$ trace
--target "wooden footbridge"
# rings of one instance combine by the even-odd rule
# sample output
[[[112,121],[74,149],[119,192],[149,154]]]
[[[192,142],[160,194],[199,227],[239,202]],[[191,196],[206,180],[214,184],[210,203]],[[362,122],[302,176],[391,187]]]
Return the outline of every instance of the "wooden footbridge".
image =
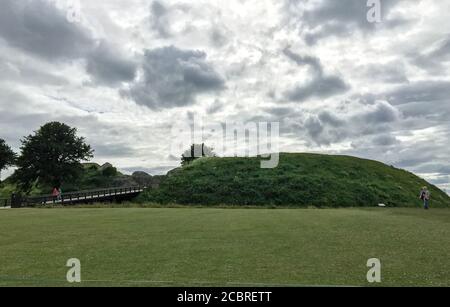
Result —
[[[131,187],[113,188],[104,189],[90,190],[65,193],[59,196],[48,195],[36,196],[22,196],[15,194],[12,195],[11,199],[0,199],[0,208],[14,208],[35,207],[51,205],[67,205],[100,202],[119,202],[133,199],[145,190],[147,187],[139,186],[135,186]]]

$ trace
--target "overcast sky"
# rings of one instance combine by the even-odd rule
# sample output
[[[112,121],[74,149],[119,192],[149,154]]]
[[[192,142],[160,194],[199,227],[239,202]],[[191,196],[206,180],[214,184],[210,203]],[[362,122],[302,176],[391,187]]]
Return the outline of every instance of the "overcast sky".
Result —
[[[81,10],[71,14],[73,0],[1,0],[0,17],[0,136],[18,151],[21,139],[48,121],[62,121],[77,128],[95,150],[95,161],[112,163],[124,171],[145,170],[155,175],[177,166],[179,162],[170,153],[170,130],[173,125],[197,115],[214,122],[237,121],[280,121],[282,151],[346,154],[379,160],[414,172],[450,192],[450,76],[450,1],[428,0],[382,0],[382,23],[368,23],[366,0],[283,0],[171,1],[127,0],[81,1]]]

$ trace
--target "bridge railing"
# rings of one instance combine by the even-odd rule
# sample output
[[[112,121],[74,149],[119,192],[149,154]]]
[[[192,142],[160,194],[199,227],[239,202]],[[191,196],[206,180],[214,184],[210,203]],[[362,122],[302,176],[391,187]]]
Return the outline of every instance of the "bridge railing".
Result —
[[[26,197],[22,199],[22,206],[42,205],[51,204],[63,204],[84,201],[101,200],[99,199],[109,198],[137,193],[141,192],[147,187],[143,186],[133,186],[131,187],[122,187],[102,189],[90,190],[79,191],[73,192],[63,193],[59,196],[47,195],[36,196],[30,197]]]

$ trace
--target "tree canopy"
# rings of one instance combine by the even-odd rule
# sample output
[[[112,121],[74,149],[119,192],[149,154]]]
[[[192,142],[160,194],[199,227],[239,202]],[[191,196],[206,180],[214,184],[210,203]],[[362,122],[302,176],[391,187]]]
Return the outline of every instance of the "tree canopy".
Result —
[[[16,156],[16,155],[12,149],[6,143],[3,139],[0,139],[0,172],[5,169],[15,164]]]
[[[75,180],[81,175],[82,169],[81,162],[90,160],[93,156],[93,151],[89,145],[85,143],[85,138],[77,136],[77,128],[72,128],[65,124],[57,122],[52,122],[46,124],[33,134],[28,136],[21,140],[21,154],[17,160],[17,170],[15,174],[15,178],[22,190],[26,192],[30,191],[34,184],[46,185],[53,187],[59,187],[65,182]]]
[[[215,155],[212,148],[209,147],[204,144],[192,144],[191,147],[182,154],[182,165],[186,165],[199,158],[204,157],[214,157]]]

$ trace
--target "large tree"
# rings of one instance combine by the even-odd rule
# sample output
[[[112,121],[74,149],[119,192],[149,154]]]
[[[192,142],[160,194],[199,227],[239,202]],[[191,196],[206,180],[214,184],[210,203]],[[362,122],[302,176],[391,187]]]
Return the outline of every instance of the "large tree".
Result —
[[[3,139],[0,139],[0,172],[5,169],[9,167],[14,165],[16,159],[16,155],[12,149],[7,145]]]
[[[209,147],[204,144],[192,144],[191,147],[182,154],[182,165],[186,165],[201,157],[212,157],[216,156],[212,148]]]
[[[29,192],[33,185],[37,183],[43,185],[55,187],[59,187],[65,182],[76,180],[82,174],[82,168],[81,161],[88,161],[93,157],[93,151],[89,145],[85,143],[85,138],[77,136],[77,130],[59,122],[52,122],[44,125],[32,135],[27,136],[22,141],[21,154],[17,160],[17,164],[18,168],[16,172],[15,177],[23,191]]]

